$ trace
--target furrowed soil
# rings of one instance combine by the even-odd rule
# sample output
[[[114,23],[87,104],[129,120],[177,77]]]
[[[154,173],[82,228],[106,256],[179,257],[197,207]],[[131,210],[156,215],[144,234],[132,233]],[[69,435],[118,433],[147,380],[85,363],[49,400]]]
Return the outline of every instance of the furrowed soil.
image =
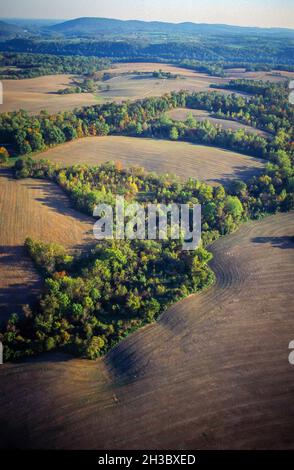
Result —
[[[245,180],[251,177],[262,169],[264,165],[263,160],[219,148],[172,141],[116,136],[107,136],[105,137],[89,137],[67,143],[48,150],[40,154],[36,158],[46,159],[68,166],[78,163],[82,164],[97,165],[107,161],[120,161],[125,167],[132,166],[139,166],[159,174],[172,173],[183,179],[191,177],[213,184],[225,184],[233,179],[240,178]]]
[[[0,177],[0,312],[0,322],[6,319],[9,314],[21,311],[21,306],[33,301],[41,285],[41,280],[30,258],[26,255],[23,245],[27,236],[45,242],[55,242],[61,244],[70,250],[78,251],[86,247],[93,239],[92,231],[93,223],[91,218],[82,215],[70,207],[69,201],[65,194],[54,184],[44,180],[34,180],[30,179],[16,180],[7,172],[1,170]]]
[[[29,448],[104,449],[279,449],[294,448],[293,366],[288,363],[289,343],[293,339],[294,323],[293,311],[294,303],[293,278],[294,274],[293,213],[270,216],[258,222],[248,222],[235,233],[219,240],[211,248],[215,257],[211,265],[216,275],[216,283],[211,289],[177,303],[163,314],[158,322],[136,332],[121,343],[104,358],[96,361],[71,360],[64,356],[51,355],[19,364],[1,366],[0,413],[2,417],[1,434],[1,446]]]

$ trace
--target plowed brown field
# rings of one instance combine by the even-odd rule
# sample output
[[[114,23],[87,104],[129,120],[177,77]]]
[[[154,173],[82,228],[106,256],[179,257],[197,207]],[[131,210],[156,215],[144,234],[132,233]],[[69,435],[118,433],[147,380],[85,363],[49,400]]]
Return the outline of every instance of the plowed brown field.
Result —
[[[25,255],[23,246],[25,238],[29,236],[37,240],[60,243],[70,249],[79,249],[92,239],[92,220],[71,209],[67,196],[56,186],[48,181],[27,179],[23,180],[14,180],[8,173],[1,171],[0,176],[0,311],[0,321],[7,317],[8,313],[20,310],[21,305],[26,304],[33,299],[40,286],[40,279],[30,259]]]
[[[293,288],[294,266],[293,238],[294,222],[292,213],[269,217],[259,222],[249,222],[234,234],[216,242],[212,248],[215,257],[212,264],[217,281],[214,287],[199,295],[192,296],[170,308],[157,323],[140,330],[126,339],[105,358],[94,362],[67,359],[61,356],[52,356],[18,365],[1,365],[0,413],[3,419],[1,446],[45,448],[147,449],[294,448],[293,366],[288,363],[288,343],[294,339],[294,292]]]
[[[214,147],[195,145],[184,142],[115,136],[89,137],[74,141],[58,146],[40,154],[37,158],[44,158],[68,166],[78,163],[83,164],[96,165],[106,161],[120,161],[125,167],[132,166],[140,166],[149,171],[153,171],[159,174],[173,173],[184,179],[191,177],[214,184],[219,183],[228,183],[231,179],[241,178],[245,180],[251,177],[263,168],[263,160],[222,149]]]

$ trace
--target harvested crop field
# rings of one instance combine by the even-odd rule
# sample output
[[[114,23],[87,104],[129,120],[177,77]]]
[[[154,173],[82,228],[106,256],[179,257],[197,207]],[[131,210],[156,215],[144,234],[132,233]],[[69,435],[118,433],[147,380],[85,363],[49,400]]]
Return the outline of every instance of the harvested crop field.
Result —
[[[154,96],[161,96],[166,93],[173,91],[187,90],[188,92],[213,91],[217,91],[226,94],[231,94],[231,90],[223,90],[210,88],[210,84],[221,85],[228,83],[228,79],[224,78],[216,77],[182,68],[160,63],[127,63],[123,64],[117,64],[112,68],[106,71],[112,76],[108,80],[100,82],[101,87],[107,85],[110,89],[97,93],[97,99],[101,102],[113,101],[120,102],[126,100],[134,100]],[[178,77],[173,79],[160,79],[152,77],[152,72],[160,70],[178,75]],[[247,96],[247,94],[237,92],[236,94],[243,96]],[[142,75],[143,72],[150,74]]]
[[[97,95],[98,100],[103,102],[112,101],[119,102],[127,100],[135,100],[155,96],[161,96],[172,91],[186,90],[190,92],[207,91],[217,91],[210,88],[211,83],[221,84],[226,83],[226,80],[217,79],[214,77],[209,77],[202,74],[195,74],[195,76],[182,76],[176,79],[161,79],[153,78],[151,75],[147,77],[134,74],[124,74],[113,77],[106,81],[100,83],[109,86],[109,90],[99,92]],[[223,90],[222,92],[230,93],[232,92]]]
[[[233,120],[221,119],[213,117],[208,111],[204,110],[196,109],[179,108],[171,110],[167,113],[167,116],[174,120],[179,121],[185,121],[191,113],[195,119],[202,122],[208,120],[211,124],[221,126],[223,129],[236,131],[242,128],[246,133],[250,133],[262,136],[263,137],[268,137],[270,133],[263,131]]]
[[[127,62],[125,63],[118,63],[114,64],[110,69],[106,70],[106,72],[111,73],[124,74],[131,73],[150,72],[162,70],[164,72],[169,72],[173,74],[188,76],[193,76],[197,75],[209,77],[204,74],[200,74],[191,70],[169,64],[166,64],[158,62]]]
[[[41,110],[45,109],[49,113],[54,113],[65,110],[69,110],[83,106],[97,104],[97,101],[93,94],[88,93],[61,95],[55,93],[59,90],[68,87],[72,84],[73,76],[67,75],[50,75],[30,79],[14,80],[2,80],[3,86],[3,103],[0,107],[0,112],[15,111],[23,108],[33,114],[39,114]]]
[[[243,78],[256,80],[273,81],[278,81],[290,79],[294,79],[294,72],[282,71],[277,70],[252,72],[248,71],[244,68],[229,68],[225,70],[227,76],[226,79],[215,77],[184,68],[168,64],[152,62],[149,63],[139,62],[121,63],[114,64],[112,68],[108,69],[107,72],[112,73],[124,74],[138,72],[151,72],[160,70],[174,74],[193,77],[198,76],[210,80],[223,82],[225,80],[226,82],[228,77],[230,79]]]
[[[228,78],[213,77],[206,74],[166,64],[156,63],[120,63],[105,71],[114,76],[106,81],[96,82],[105,90],[95,93],[77,93],[65,95],[60,95],[55,92],[73,85],[74,75],[50,75],[30,79],[10,80],[3,80],[4,102],[1,106],[1,112],[13,111],[23,109],[33,114],[37,114],[44,109],[51,113],[67,110],[71,110],[75,108],[114,101],[119,102],[126,100],[134,100],[152,96],[160,96],[171,91],[179,91],[183,89],[193,92],[204,91],[217,91],[230,95],[230,90],[218,90],[209,88],[211,84],[221,85],[228,82]],[[152,77],[152,72],[160,70],[179,75],[178,79],[158,79]],[[240,74],[246,78],[249,72],[245,73],[237,69],[230,72],[230,78],[238,78]],[[143,72],[150,72],[150,76],[139,75]],[[247,95],[243,93],[235,93],[243,96]],[[262,77],[267,77],[264,71]],[[258,80],[259,75],[255,73]],[[101,72],[96,76],[101,76]]]
[[[217,91],[226,94],[233,93],[229,90],[214,89],[210,88],[210,84],[219,85],[227,84],[229,80],[240,78],[276,82],[288,80],[294,78],[294,73],[285,71],[259,72],[246,72],[245,69],[226,69],[226,78],[212,76],[202,73],[168,64],[156,63],[122,63],[114,64],[113,67],[105,71],[114,76],[100,85],[109,84],[109,91],[100,91],[97,97],[100,102],[131,100],[152,96],[161,96],[165,93],[184,89],[190,92],[211,91]],[[158,79],[151,76],[145,77],[139,73],[150,73],[160,70],[178,75],[178,79]],[[235,92],[235,94],[242,96],[248,96],[248,93],[243,93]]]
[[[79,249],[92,240],[92,223],[91,219],[78,213],[72,209],[66,196],[57,186],[47,181],[27,179],[23,180],[14,180],[9,174],[2,171],[0,175],[0,297],[0,307],[1,311],[0,322],[9,314],[20,310],[22,304],[26,304],[33,300],[40,286],[40,279],[29,257],[25,254],[23,246],[25,239],[29,236],[37,240],[60,243],[70,249]]]
[[[294,274],[293,213],[272,216],[258,222],[247,223],[236,233],[217,241],[212,248],[215,257],[212,265],[218,282],[211,289],[199,295],[192,296],[170,308],[156,324],[150,325],[130,336],[102,360],[91,362],[50,355],[34,361],[1,367],[0,413],[5,419],[1,439],[1,446],[42,448],[145,449],[265,449],[293,448],[294,440],[293,368],[288,361],[288,344],[293,339],[294,323],[293,311],[294,303],[293,278]]]
[[[53,162],[57,162],[67,166],[79,163],[95,165],[108,161],[119,161],[125,166],[139,166],[159,174],[171,173],[185,179],[192,177],[214,184],[221,183],[226,183],[233,179],[240,178],[247,179],[263,168],[263,161],[252,157],[214,147],[195,145],[183,142],[115,136],[89,137],[64,144],[41,153],[38,157],[48,159]]]
[[[211,84],[221,85],[228,83],[228,79],[241,78],[246,78],[258,80],[280,81],[294,78],[294,73],[288,72],[246,72],[242,69],[227,69],[228,78],[213,77],[205,74],[167,64],[155,63],[120,63],[105,71],[115,76],[104,82],[98,82],[102,87],[109,86],[108,90],[101,91],[95,94],[87,93],[60,95],[55,92],[59,90],[71,86],[75,77],[71,75],[50,75],[30,79],[14,80],[2,80],[4,96],[4,101],[1,107],[1,112],[13,111],[23,109],[33,114],[37,114],[45,108],[50,114],[65,110],[71,110],[75,108],[113,101],[118,102],[126,100],[134,100],[152,96],[160,96],[171,91],[179,91],[183,89],[193,92],[204,91],[217,91],[227,94],[232,92],[228,90],[218,90],[209,88]],[[143,72],[151,72],[160,70],[178,75],[178,79],[156,79],[151,76],[145,77],[139,74]],[[247,95],[243,93],[235,93],[243,96]]]
[[[225,70],[227,75],[228,75],[229,79],[243,79],[258,80],[274,82],[280,82],[289,80],[294,79],[294,72],[282,71],[275,70],[269,71],[260,71],[254,72],[246,71],[242,68],[233,68]]]

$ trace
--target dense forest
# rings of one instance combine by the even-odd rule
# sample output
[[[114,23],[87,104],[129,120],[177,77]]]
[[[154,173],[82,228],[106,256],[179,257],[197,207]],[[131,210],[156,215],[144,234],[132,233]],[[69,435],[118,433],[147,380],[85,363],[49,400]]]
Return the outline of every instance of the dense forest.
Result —
[[[97,71],[102,70],[111,66],[111,61],[107,59],[100,59],[96,57],[66,56],[58,56],[47,54],[28,54],[6,53],[0,53],[0,65],[1,69],[0,74],[0,79],[17,79],[34,78],[40,76],[56,74],[77,74],[83,76],[91,75]]]
[[[196,40],[191,39],[187,40],[183,38],[179,40],[167,39],[154,41],[150,39],[142,40],[118,39],[112,36],[108,40],[86,39],[81,38],[67,39],[17,38],[6,41],[0,41],[0,51],[6,52],[23,53],[49,54],[65,56],[94,56],[100,58],[105,58],[130,61],[138,60],[157,61],[164,60],[180,62],[188,60],[205,62],[209,62],[212,67],[214,63],[224,62],[250,64],[267,64],[272,67],[281,66],[294,66],[292,37],[279,37],[267,35],[231,36],[218,35],[205,37],[201,36]]]
[[[34,53],[2,52],[0,55],[0,79],[17,79],[34,78],[39,76],[61,74],[73,74],[90,78],[97,78],[97,72],[111,67],[112,64],[118,61],[155,61],[159,63],[167,63],[201,73],[205,73],[211,76],[225,77],[229,74],[228,69],[235,68],[241,68],[247,71],[271,71],[273,68],[273,64],[266,63],[244,62],[233,62],[221,59],[210,62],[204,60],[151,57],[147,58],[133,57],[111,57],[99,58],[94,56],[72,55],[61,55]],[[284,64],[283,65],[275,64],[274,67],[277,74],[280,70],[289,71],[294,71],[294,65]],[[154,78],[162,78],[173,79],[178,78],[176,74],[155,72]]]
[[[113,57],[109,58],[99,58],[94,56],[76,55],[60,55],[36,53],[2,52],[0,55],[0,79],[18,79],[33,78],[45,75],[66,73],[91,76],[96,72],[103,69],[111,67],[111,64],[122,60],[122,58]],[[184,59],[180,60],[176,58],[138,58],[126,57],[124,61],[135,60],[151,61],[155,60],[159,63],[169,63],[177,66],[213,76],[225,77],[227,74],[227,69],[234,67],[243,68],[247,71],[271,71],[273,66],[267,63],[241,62],[234,62],[221,60],[210,62],[191,59]],[[275,65],[276,70],[294,71],[294,65]]]

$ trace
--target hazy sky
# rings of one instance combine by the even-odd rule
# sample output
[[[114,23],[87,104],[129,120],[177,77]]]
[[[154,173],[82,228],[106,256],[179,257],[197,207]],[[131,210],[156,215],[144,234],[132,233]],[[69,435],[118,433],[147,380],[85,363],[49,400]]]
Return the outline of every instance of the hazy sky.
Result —
[[[34,18],[47,18],[66,19],[84,16],[91,16],[127,19],[157,20],[175,22],[189,21],[198,22],[235,24],[240,25],[265,26],[265,27],[276,26],[294,28],[294,0],[153,0],[33,0],[9,0],[2,3],[0,7],[0,17]]]

